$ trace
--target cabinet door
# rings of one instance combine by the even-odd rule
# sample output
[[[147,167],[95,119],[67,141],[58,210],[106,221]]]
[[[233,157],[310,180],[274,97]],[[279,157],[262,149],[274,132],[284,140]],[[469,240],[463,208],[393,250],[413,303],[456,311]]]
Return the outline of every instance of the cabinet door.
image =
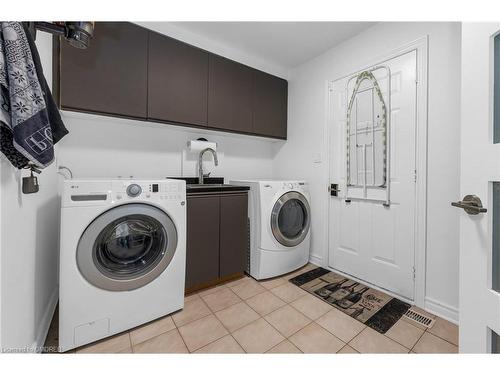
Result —
[[[247,194],[223,195],[220,198],[220,276],[221,278],[244,273],[246,269],[248,240],[248,203]]]
[[[287,134],[287,99],[288,95],[287,90],[288,82],[278,77],[270,75],[260,71],[254,71],[253,102],[254,115],[253,116],[253,130],[256,134],[286,139]]]
[[[138,118],[146,118],[147,112],[147,65],[148,31],[134,24],[123,22],[97,22],[95,26],[94,35],[87,49],[77,49],[62,41],[60,45],[60,100],[61,108],[117,115]]]
[[[243,65],[216,55],[210,54],[209,61],[209,78],[208,101],[208,126],[214,128],[238,132],[252,133],[252,69]]]
[[[207,122],[208,57],[208,53],[202,50],[154,32],[150,32],[149,43],[148,84],[148,117],[152,119],[178,123],[206,126]]]
[[[219,275],[219,225],[220,203],[218,196],[187,196],[187,237],[186,260],[186,281],[185,285],[187,290],[202,286],[206,284],[217,280]]]

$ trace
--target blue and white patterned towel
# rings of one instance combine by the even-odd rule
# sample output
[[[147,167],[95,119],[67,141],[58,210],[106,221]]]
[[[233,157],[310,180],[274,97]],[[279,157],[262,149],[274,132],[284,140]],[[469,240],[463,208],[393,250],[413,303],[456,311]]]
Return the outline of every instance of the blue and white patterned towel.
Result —
[[[28,41],[22,24],[18,22],[0,22],[0,114],[0,150],[11,162],[15,167],[22,168],[30,162],[41,168],[48,166],[54,159],[53,137],[45,100]]]

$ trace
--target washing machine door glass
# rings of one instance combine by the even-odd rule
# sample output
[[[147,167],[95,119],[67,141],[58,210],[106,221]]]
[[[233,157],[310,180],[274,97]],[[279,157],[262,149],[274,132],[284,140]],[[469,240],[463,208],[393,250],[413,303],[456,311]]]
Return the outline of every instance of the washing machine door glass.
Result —
[[[273,208],[271,215],[271,228],[274,236],[278,242],[285,246],[290,247],[297,246],[304,240],[308,233],[310,225],[310,207],[308,202],[304,195],[298,192],[292,191],[284,194],[278,199]]]
[[[77,251],[77,262],[79,270],[88,282],[102,289],[115,291],[136,289],[150,283],[165,270],[173,257],[177,246],[177,234],[174,223],[165,212],[153,206],[145,204],[126,204],[107,211],[95,219],[85,230],[80,240]]]

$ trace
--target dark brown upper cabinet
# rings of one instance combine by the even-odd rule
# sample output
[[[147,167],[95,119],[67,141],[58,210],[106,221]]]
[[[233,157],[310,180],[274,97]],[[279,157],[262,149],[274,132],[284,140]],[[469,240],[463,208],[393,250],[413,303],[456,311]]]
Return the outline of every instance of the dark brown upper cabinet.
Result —
[[[147,118],[147,70],[148,48],[148,30],[131,23],[123,22],[96,22],[94,34],[88,49],[78,49],[63,41],[59,43],[60,49],[59,64],[59,90],[61,108],[80,111],[93,112],[136,118]]]
[[[208,127],[237,132],[252,133],[252,120],[253,110],[252,105],[253,69],[228,59],[210,53],[209,59],[208,102]]]
[[[254,70],[253,75],[253,132],[262,135],[279,138],[286,139],[287,133],[287,114],[288,82],[285,80],[260,71]]]
[[[207,120],[208,56],[207,52],[154,32],[150,32],[149,43],[148,84],[148,118],[155,120],[202,126],[206,126]]]
[[[78,49],[55,37],[54,52],[53,93],[61,109],[101,114],[119,117],[146,120],[282,139],[287,139],[287,81],[220,56],[208,52],[131,23],[121,22],[96,22],[94,35],[87,49]]]

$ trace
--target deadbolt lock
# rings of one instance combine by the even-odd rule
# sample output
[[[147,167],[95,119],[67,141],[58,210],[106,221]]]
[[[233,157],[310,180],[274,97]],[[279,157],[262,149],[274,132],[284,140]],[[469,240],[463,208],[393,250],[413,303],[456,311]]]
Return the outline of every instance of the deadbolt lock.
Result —
[[[338,184],[330,184],[328,188],[328,192],[329,191],[331,196],[335,196],[336,197],[340,191],[339,187],[338,189]]]

